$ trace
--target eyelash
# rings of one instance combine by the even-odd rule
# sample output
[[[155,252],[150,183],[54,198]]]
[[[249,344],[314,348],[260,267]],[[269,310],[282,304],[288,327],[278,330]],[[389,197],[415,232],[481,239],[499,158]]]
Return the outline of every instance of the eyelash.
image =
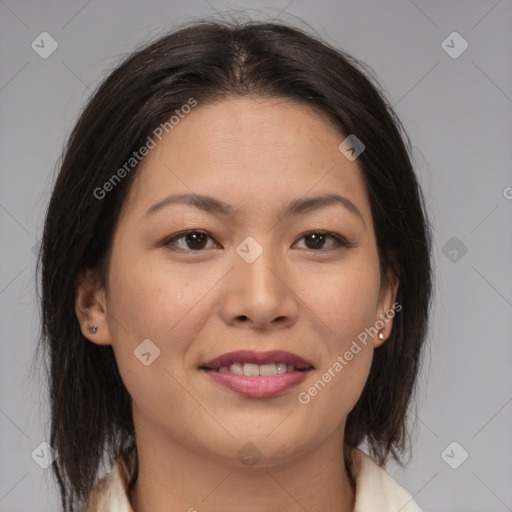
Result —
[[[332,238],[336,244],[334,248],[326,249],[310,249],[306,248],[305,250],[313,252],[326,252],[338,248],[351,248],[355,246],[355,244],[347,241],[347,240],[340,236],[330,232],[321,230],[314,230],[305,233],[298,239],[300,240],[314,234],[323,235]],[[173,251],[187,253],[198,253],[205,252],[207,249],[192,250],[194,249],[184,249],[172,247],[173,243],[177,240],[184,238],[189,234],[196,233],[207,235],[210,239],[215,240],[208,232],[197,229],[182,232],[164,240],[163,245]]]

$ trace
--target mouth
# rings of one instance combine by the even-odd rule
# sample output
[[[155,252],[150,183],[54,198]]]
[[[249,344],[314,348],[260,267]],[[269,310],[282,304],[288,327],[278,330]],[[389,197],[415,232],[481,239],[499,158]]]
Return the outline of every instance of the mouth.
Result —
[[[311,363],[298,355],[286,351],[278,350],[264,352],[260,352],[249,350],[243,350],[224,354],[200,365],[200,369],[211,370],[221,372],[230,372],[238,375],[253,376],[268,376],[277,375],[299,371],[304,371],[315,368]]]
[[[239,394],[255,398],[260,398],[276,396],[303,381],[309,371],[313,370],[314,366],[310,362],[295,354],[279,350],[264,352],[259,352],[248,350],[243,350],[224,354],[200,365],[199,369],[205,372],[216,382]]]

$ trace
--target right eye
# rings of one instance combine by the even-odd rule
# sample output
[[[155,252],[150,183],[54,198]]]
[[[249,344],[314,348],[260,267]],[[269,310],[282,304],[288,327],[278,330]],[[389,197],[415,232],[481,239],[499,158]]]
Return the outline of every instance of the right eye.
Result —
[[[169,237],[165,240],[163,245],[171,250],[175,250],[183,252],[198,252],[204,250],[208,238],[215,240],[207,232],[200,230],[189,230]],[[177,243],[178,241],[182,242],[181,245]],[[178,250],[174,247],[172,246],[178,246]]]

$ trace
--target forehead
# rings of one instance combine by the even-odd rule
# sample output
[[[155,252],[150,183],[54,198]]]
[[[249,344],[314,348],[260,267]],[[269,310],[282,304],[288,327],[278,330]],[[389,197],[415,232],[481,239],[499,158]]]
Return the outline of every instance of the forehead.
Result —
[[[308,105],[281,98],[236,97],[196,106],[189,114],[183,116],[162,138],[143,160],[125,203],[131,212],[144,213],[152,204],[172,192],[203,194],[217,197],[237,207],[237,211],[243,212],[245,207],[252,208],[270,207],[302,196],[336,192],[350,197],[366,216],[370,214],[365,184],[357,161],[350,161],[339,151],[338,146],[345,137],[327,115]]]

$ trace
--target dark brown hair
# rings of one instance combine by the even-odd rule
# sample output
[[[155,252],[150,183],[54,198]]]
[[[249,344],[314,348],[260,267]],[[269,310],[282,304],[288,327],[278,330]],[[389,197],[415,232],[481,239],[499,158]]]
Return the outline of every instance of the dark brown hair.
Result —
[[[400,279],[396,301],[404,308],[395,318],[390,338],[375,351],[369,378],[357,404],[346,419],[345,442],[353,448],[366,441],[372,454],[381,465],[391,456],[399,462],[408,440],[407,418],[419,368],[422,347],[427,333],[432,283],[430,230],[421,191],[413,170],[411,144],[401,124],[370,71],[353,57],[292,26],[272,22],[203,20],[185,25],[128,56],[101,84],[81,114],[64,151],[48,209],[37,270],[41,273],[41,343],[46,355],[51,407],[51,432],[48,440],[59,456],[51,466],[59,486],[64,511],[74,511],[85,503],[103,462],[111,464],[118,455],[136,447],[130,397],[119,374],[112,347],[95,345],[83,336],[75,312],[75,290],[78,276],[86,269],[97,269],[105,285],[109,251],[120,208],[138,169],[134,167],[102,200],[93,192],[104,185],[147,140],[154,130],[192,97],[199,105],[236,95],[286,98],[307,104],[328,115],[343,135],[356,134],[366,147],[358,159],[369,195],[382,274],[391,268]]]

